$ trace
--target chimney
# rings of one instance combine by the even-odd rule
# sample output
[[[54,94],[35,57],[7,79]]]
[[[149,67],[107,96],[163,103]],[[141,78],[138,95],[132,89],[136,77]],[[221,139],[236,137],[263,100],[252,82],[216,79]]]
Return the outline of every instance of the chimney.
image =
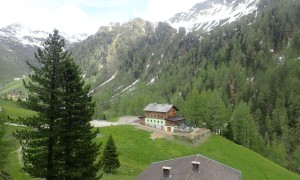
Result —
[[[171,177],[170,173],[171,167],[164,166],[162,167],[163,171],[163,178],[166,178]]]
[[[196,161],[192,161],[191,164],[192,162],[192,170],[196,171],[200,171],[200,162]]]

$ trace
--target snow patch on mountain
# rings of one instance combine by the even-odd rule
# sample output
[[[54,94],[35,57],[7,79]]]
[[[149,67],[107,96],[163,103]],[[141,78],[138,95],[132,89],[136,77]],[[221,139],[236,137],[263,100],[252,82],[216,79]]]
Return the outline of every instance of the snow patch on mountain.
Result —
[[[151,79],[150,82],[149,82],[145,85],[153,84],[155,82],[156,78],[157,77],[155,77]]]
[[[118,71],[116,71],[114,75],[113,73],[113,76],[98,86],[90,91],[89,94],[92,94],[94,91],[103,86],[114,79],[118,73]]]
[[[183,26],[188,31],[192,31],[202,29],[206,31],[209,31],[215,27],[220,26],[236,21],[241,17],[250,13],[255,12],[257,13],[257,6],[260,0],[206,0],[202,2],[195,5],[188,11],[179,13],[174,16],[167,21],[173,27],[178,29]]]
[[[135,84],[139,82],[139,79],[138,79],[131,84],[116,94],[111,97],[114,98],[125,91],[128,90],[130,91],[134,89],[131,88],[134,88],[132,87],[136,85]]]
[[[34,47],[36,46],[41,48],[42,44],[51,33],[39,30],[33,30],[20,24],[11,24],[11,25],[4,27],[0,29],[0,39],[9,41],[18,42],[26,46],[28,45]],[[69,35],[61,31],[60,35],[64,37],[69,43],[81,42],[82,40],[86,39],[88,35],[86,34],[73,35]]]
[[[132,87],[138,82],[139,82],[139,79],[138,79],[135,81],[130,85],[122,90],[121,93],[127,90]]]

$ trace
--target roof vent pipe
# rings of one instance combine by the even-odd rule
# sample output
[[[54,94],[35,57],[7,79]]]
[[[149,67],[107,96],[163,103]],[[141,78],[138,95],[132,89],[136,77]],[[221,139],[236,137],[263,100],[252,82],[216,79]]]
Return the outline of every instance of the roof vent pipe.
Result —
[[[163,171],[163,178],[166,178],[171,177],[170,173],[171,167],[164,166],[162,167]]]
[[[200,162],[196,161],[192,161],[192,170],[197,171],[201,170],[200,169]]]

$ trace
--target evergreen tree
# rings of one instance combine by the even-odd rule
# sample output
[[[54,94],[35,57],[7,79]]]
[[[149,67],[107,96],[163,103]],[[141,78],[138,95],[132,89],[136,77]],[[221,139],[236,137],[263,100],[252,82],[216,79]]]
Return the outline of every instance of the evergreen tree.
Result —
[[[110,135],[106,145],[104,149],[104,150],[101,161],[103,168],[104,172],[107,173],[111,173],[115,172],[116,169],[120,167],[120,163],[118,157],[117,151],[116,150],[116,146],[113,139],[112,135]]]
[[[286,150],[284,145],[283,142],[276,139],[277,134],[274,134],[273,140],[271,145],[271,149],[267,157],[276,163],[282,166],[286,166]]]
[[[221,98],[219,92],[216,90],[212,91],[208,90],[209,91],[205,91],[201,92],[200,97],[199,103],[200,115],[199,115],[203,121],[204,122],[206,123],[206,128],[210,129],[214,132],[221,133],[222,135],[225,124],[229,122],[230,117],[229,112]]]
[[[89,122],[91,120],[94,113],[94,103],[92,103],[92,97],[88,95],[89,90],[89,86],[84,86],[84,82],[80,75],[81,73],[78,66],[74,62],[69,53],[64,64],[64,74],[62,90],[62,102],[64,109],[62,116],[62,121],[57,121],[60,126],[59,133],[60,134],[58,146],[62,148],[61,154],[64,158],[63,171],[62,175],[63,179],[98,179],[97,172],[100,167],[98,163],[94,163],[98,153],[99,146],[92,141],[97,135],[98,131],[92,131],[92,127]]]
[[[38,115],[30,118],[21,118],[17,121],[31,128],[17,131],[14,135],[19,139],[22,146],[24,162],[24,170],[34,177],[43,178],[50,180],[55,179],[81,179],[86,177],[90,179],[96,178],[97,166],[94,162],[97,156],[98,148],[92,141],[97,132],[91,132],[91,127],[89,123],[93,114],[94,105],[90,96],[88,96],[89,87],[85,87],[78,68],[74,63],[70,53],[63,49],[65,44],[63,38],[58,35],[58,31],[56,29],[53,35],[49,35],[49,37],[44,44],[44,48],[39,50],[35,56],[37,60],[42,66],[36,67],[30,64],[29,65],[34,72],[30,77],[30,81],[24,84],[31,94],[30,102],[30,106],[38,112]]]
[[[19,139],[22,146],[24,165],[24,170],[28,172],[31,176],[49,179],[55,179],[59,173],[62,161],[58,160],[56,156],[58,149],[55,148],[58,138],[58,130],[59,128],[56,123],[61,118],[62,104],[60,97],[61,93],[62,78],[63,73],[62,62],[66,57],[67,53],[63,49],[65,44],[63,39],[58,35],[58,31],[56,29],[53,35],[50,35],[44,44],[42,49],[39,48],[35,56],[37,60],[41,65],[41,68],[28,64],[34,72],[34,74],[28,76],[32,80],[27,84],[24,82],[25,87],[31,92],[32,99],[37,101],[29,102],[30,106],[34,109],[38,111],[38,115],[30,118],[23,118],[19,119],[20,123],[32,128],[16,131],[15,136]]]
[[[194,89],[188,94],[187,100],[185,104],[185,111],[184,109],[186,119],[187,119],[189,124],[192,126],[201,126],[202,124],[200,118],[200,112],[199,95],[198,91],[196,88],[192,88]]]
[[[300,145],[298,145],[295,149],[295,150],[292,157],[293,157],[293,169],[299,173],[300,173]]]
[[[257,137],[258,133],[253,121],[252,115],[251,115],[249,107],[244,102],[240,102],[233,112],[231,125],[232,125],[233,140],[237,143],[249,148],[258,149],[258,142],[259,138]]]

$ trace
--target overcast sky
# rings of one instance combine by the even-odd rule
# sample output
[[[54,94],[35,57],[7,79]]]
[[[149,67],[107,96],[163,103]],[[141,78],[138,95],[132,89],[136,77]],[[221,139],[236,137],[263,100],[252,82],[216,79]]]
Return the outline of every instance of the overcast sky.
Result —
[[[34,29],[38,29],[51,31],[55,28],[70,34],[83,33],[87,33],[92,34],[96,32],[101,25],[106,25],[111,22],[122,22],[136,17],[140,17],[146,20],[155,21],[162,21],[167,19],[176,13],[189,9],[195,4],[204,0],[0,0],[0,27],[3,27],[13,23],[19,23]]]

